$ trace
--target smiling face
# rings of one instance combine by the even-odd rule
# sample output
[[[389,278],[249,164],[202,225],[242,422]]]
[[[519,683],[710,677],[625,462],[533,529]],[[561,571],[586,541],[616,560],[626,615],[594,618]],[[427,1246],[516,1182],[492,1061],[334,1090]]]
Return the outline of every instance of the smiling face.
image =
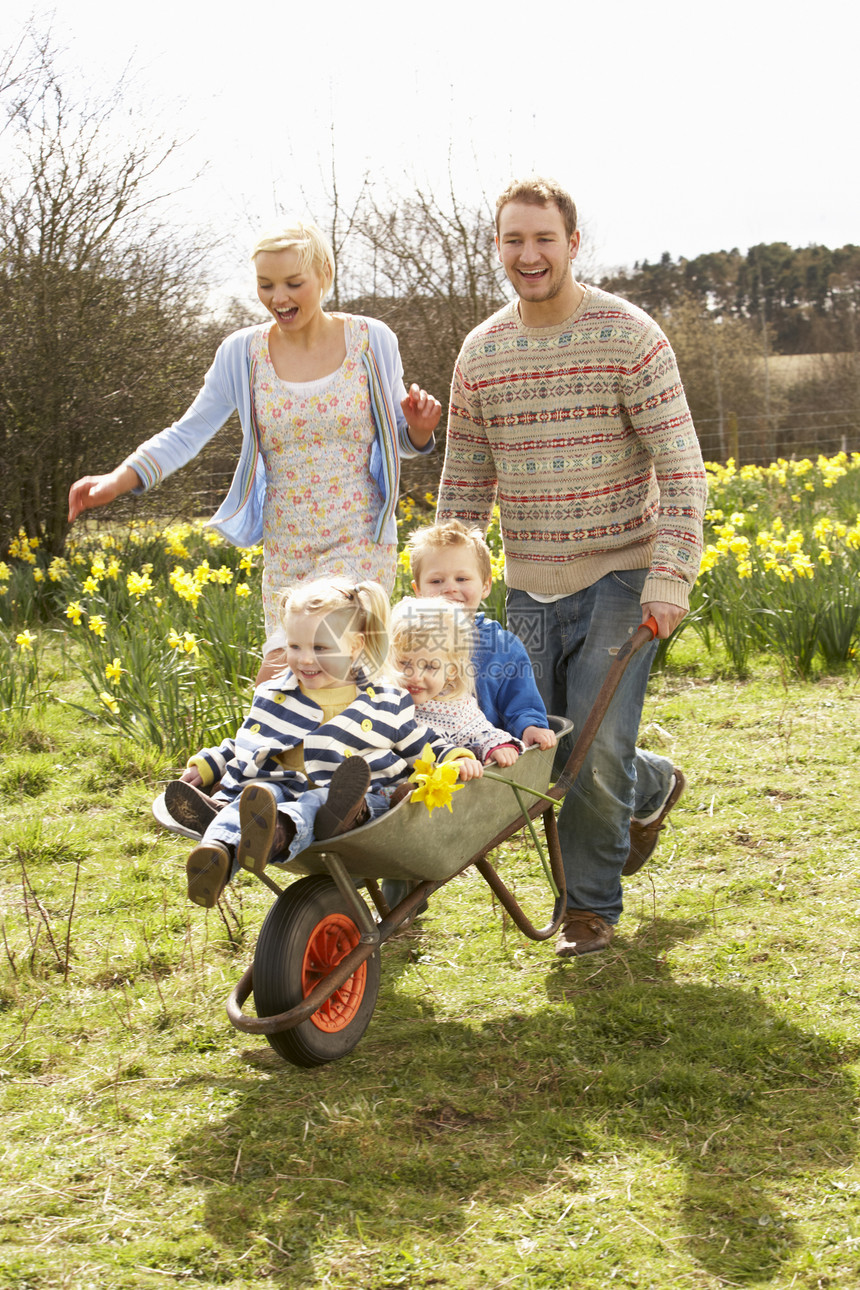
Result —
[[[286,663],[307,691],[346,685],[353,677],[353,666],[364,647],[364,637],[360,632],[343,631],[343,614],[339,611],[316,614],[298,612],[285,614]]]
[[[483,580],[480,573],[476,556],[467,544],[430,548],[422,559],[419,577],[412,585],[416,595],[426,598],[440,596],[447,600],[460,605],[473,614],[490,591],[491,579]]]
[[[451,670],[447,656],[442,652],[431,647],[426,649],[406,650],[395,650],[392,659],[395,676],[399,684],[410,693],[416,707],[439,696],[446,686]]]
[[[317,318],[321,311],[322,300],[326,286],[314,268],[301,269],[297,250],[286,249],[279,251],[260,251],[255,258],[258,298],[272,315],[282,333],[289,334],[299,331]]]
[[[504,205],[499,213],[497,245],[500,260],[521,301],[531,307],[549,306],[554,312],[557,303],[563,308],[576,300],[576,286],[571,267],[579,248],[580,236],[578,230],[568,237],[563,217],[555,201],[540,205],[514,200]]]

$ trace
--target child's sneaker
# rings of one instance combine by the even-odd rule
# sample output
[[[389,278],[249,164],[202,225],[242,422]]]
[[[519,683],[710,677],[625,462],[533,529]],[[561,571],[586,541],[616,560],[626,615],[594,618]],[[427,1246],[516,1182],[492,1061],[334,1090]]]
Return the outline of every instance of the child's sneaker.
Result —
[[[214,908],[217,904],[230,876],[232,859],[227,847],[219,843],[198,845],[189,855],[186,866],[188,898],[193,902],[205,908]]]

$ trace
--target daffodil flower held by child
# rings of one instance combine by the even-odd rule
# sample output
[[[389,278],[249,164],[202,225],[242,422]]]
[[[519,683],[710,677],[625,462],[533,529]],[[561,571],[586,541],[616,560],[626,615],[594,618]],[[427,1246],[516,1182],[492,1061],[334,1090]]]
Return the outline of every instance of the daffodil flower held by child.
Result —
[[[284,593],[281,609],[287,667],[257,687],[248,716],[232,740],[192,757],[182,780],[168,786],[164,797],[172,816],[204,833],[186,862],[189,899],[205,907],[215,906],[228,880],[242,867],[260,874],[270,862],[287,861],[317,839],[332,838],[387,811],[396,788],[404,782],[427,744],[438,759],[456,760],[460,779],[479,777],[484,771],[471,752],[438,735],[416,720],[412,698],[401,688],[377,679],[388,654],[390,607],[382,586],[333,578],[304,583]],[[202,791],[220,779],[220,786],[210,800]]]

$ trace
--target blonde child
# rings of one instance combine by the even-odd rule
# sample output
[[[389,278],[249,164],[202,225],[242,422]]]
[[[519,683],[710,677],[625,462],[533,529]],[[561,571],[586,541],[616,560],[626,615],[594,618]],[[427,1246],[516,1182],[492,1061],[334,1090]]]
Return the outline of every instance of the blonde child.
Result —
[[[425,744],[430,743],[438,759],[457,758],[461,780],[481,776],[482,763],[416,721],[411,697],[401,688],[376,680],[388,653],[390,610],[387,596],[380,584],[335,578],[304,583],[284,593],[281,610],[287,668],[256,688],[250,711],[235,737],[190,759],[186,773],[164,794],[169,811],[182,822],[206,821],[202,842],[192,850],[186,865],[189,899],[205,907],[215,906],[228,880],[242,867],[259,874],[275,858],[290,859],[314,840],[333,837],[388,810],[392,790],[404,781]],[[220,787],[211,800],[202,791],[220,779]]]
[[[516,761],[524,744],[506,731],[491,724],[480,710],[475,697],[472,666],[473,627],[468,614],[459,606],[444,598],[418,599],[406,597],[393,608],[391,624],[391,650],[388,669],[397,683],[409,692],[414,702],[416,719],[447,741],[468,748],[484,763],[492,761],[501,766],[510,766]]]
[[[494,762],[501,767],[513,765],[525,745],[506,731],[491,724],[480,710],[474,694],[472,655],[474,633],[472,620],[464,609],[444,598],[416,599],[406,597],[393,608],[391,626],[392,638],[388,669],[397,682],[409,692],[415,705],[415,719],[429,727],[444,740],[470,749],[483,763]],[[386,902],[392,909],[405,898],[413,884],[397,879],[384,879],[381,885]],[[416,912],[422,914],[427,907],[425,901]]]
[[[492,583],[491,554],[480,530],[467,528],[456,519],[414,530],[408,541],[414,592],[419,597],[442,597],[462,607],[473,625],[474,636],[472,658],[476,696],[479,707],[490,722],[511,732],[527,746],[535,744],[544,749],[556,746],[556,736],[548,727],[545,707],[538,691],[528,653],[519,638],[479,611],[480,602],[489,594]]]

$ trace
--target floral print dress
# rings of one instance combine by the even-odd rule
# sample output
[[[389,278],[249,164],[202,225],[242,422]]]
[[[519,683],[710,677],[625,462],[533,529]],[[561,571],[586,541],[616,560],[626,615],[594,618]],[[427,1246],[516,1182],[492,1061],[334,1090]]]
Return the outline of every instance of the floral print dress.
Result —
[[[362,353],[369,345],[368,327],[363,318],[345,316],[347,354],[339,370],[318,380],[300,383],[282,381],[273,369],[268,346],[268,326],[261,328],[251,340],[252,394],[267,476],[263,542],[264,554],[263,597],[267,636],[278,630],[278,595],[287,586],[323,575],[343,575],[355,581],[378,580],[390,593],[395,579],[396,544],[374,542],[374,528],[383,502],[380,490],[370,473],[370,454],[376,435]]]

